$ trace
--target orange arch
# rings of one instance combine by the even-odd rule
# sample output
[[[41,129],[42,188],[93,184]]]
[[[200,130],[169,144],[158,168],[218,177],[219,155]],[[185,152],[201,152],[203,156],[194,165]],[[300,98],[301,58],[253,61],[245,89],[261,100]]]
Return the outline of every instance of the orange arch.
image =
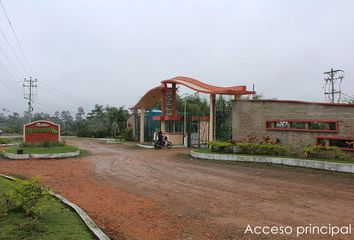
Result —
[[[180,84],[198,92],[201,92],[207,94],[217,94],[234,95],[238,95],[255,94],[255,92],[253,91],[248,91],[246,90],[246,86],[243,85],[239,86],[225,87],[221,87],[213,86],[192,78],[180,76],[179,76],[160,82],[163,84],[171,83]]]
[[[138,102],[135,106],[130,109],[135,109],[148,108],[154,106],[158,100],[162,97],[162,92],[166,87],[166,85],[170,83],[173,84],[179,84],[189,88],[195,91],[207,94],[213,94],[236,95],[240,95],[255,94],[255,91],[247,91],[246,86],[242,85],[241,86],[223,87],[219,87],[207,84],[195,79],[181,76],[178,76],[173,78],[162,81],[160,86],[154,88],[148,91]]]

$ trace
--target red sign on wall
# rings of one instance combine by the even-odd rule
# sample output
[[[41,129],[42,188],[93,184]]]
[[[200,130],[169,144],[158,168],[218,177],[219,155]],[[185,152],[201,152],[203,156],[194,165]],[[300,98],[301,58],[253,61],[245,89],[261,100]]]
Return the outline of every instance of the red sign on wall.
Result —
[[[42,120],[38,120],[24,125],[24,129],[23,133],[24,137],[24,142],[40,142],[49,141],[51,142],[60,140],[60,125],[53,123],[49,121]]]

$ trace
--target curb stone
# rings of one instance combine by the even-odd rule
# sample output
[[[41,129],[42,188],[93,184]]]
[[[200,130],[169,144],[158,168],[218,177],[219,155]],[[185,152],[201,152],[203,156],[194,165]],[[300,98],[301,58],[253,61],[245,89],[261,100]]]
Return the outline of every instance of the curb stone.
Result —
[[[51,191],[50,190],[49,194],[55,197],[62,202],[62,203],[71,208],[76,212],[83,221],[84,223],[88,228],[92,235],[96,238],[100,240],[110,240],[110,239],[94,222],[80,207],[73,203],[68,200],[62,196]],[[15,180],[14,178],[3,174],[0,174],[0,176],[5,178],[9,180]]]
[[[61,153],[53,154],[16,154],[3,152],[3,156],[6,158],[11,159],[16,159],[18,160],[23,159],[27,159],[34,158],[38,159],[42,158],[49,159],[63,158],[74,157],[80,155],[80,150],[78,150],[74,152]]]
[[[308,168],[324,170],[331,171],[347,173],[354,173],[354,164],[338,163],[322,161],[311,160],[301,159],[283,158],[279,157],[279,158],[259,156],[252,156],[225,154],[203,153],[199,153],[191,150],[191,156],[194,158],[214,160],[230,161],[247,162],[267,163],[284,165],[291,166]]]

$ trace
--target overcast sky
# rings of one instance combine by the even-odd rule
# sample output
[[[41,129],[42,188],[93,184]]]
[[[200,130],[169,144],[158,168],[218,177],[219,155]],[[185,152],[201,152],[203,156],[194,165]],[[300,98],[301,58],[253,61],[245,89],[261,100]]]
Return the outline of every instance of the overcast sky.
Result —
[[[96,104],[132,107],[147,90],[158,85],[163,80],[179,75],[191,77],[213,85],[223,86],[246,85],[251,89],[254,83],[258,93],[263,93],[265,98],[289,99],[323,101],[324,72],[332,68],[345,70],[345,77],[342,88],[347,94],[354,95],[354,1],[294,0],[265,1],[205,0],[148,0],[142,1],[90,0],[2,0],[34,73],[38,80],[38,96],[34,105],[35,111],[52,112],[65,109],[75,112],[77,107],[82,106],[88,111]],[[6,107],[13,111],[23,112],[27,107],[23,99],[22,79],[27,76],[1,34],[0,39],[1,47],[22,74],[20,78],[10,78],[3,68],[0,72],[0,107]],[[0,25],[19,57],[24,61],[6,20],[4,13],[0,10]],[[0,61],[7,66],[6,58],[0,53]]]

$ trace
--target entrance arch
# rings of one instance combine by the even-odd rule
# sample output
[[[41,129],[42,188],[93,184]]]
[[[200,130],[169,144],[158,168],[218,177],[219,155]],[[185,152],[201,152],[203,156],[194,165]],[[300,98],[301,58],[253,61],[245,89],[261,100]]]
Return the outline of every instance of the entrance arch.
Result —
[[[166,129],[166,121],[179,121],[183,120],[183,116],[178,116],[176,110],[176,97],[177,85],[182,85],[195,91],[198,92],[210,95],[210,105],[209,128],[209,141],[214,140],[215,128],[215,100],[216,94],[227,95],[233,95],[235,100],[240,100],[242,95],[255,94],[255,91],[248,91],[245,85],[228,87],[221,87],[210,85],[190,77],[178,76],[173,78],[161,81],[160,85],[148,91],[131,109],[136,112],[140,111],[140,142],[144,143],[144,114],[145,110],[152,107],[161,99],[161,116],[154,117],[155,120],[161,120],[161,129],[164,133]]]

